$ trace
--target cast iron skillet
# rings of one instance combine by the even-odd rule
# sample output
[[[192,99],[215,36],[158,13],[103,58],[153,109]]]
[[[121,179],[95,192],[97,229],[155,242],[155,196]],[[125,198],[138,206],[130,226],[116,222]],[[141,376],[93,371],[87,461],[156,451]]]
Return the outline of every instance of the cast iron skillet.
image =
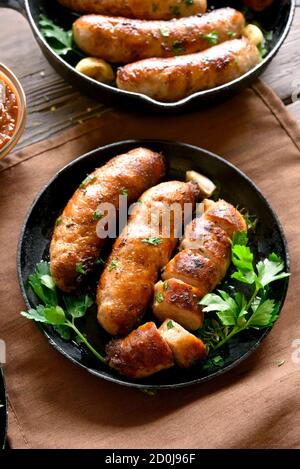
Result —
[[[4,449],[5,445],[6,436],[7,420],[7,413],[6,398],[5,387],[3,371],[1,367],[0,368],[0,449]]]
[[[249,209],[259,220],[254,240],[256,261],[274,251],[284,260],[286,270],[289,270],[289,261],[286,241],[280,224],[272,208],[257,187],[241,171],[220,157],[200,148],[182,143],[154,140],[130,140],[101,147],[75,160],[60,171],[45,187],[37,197],[29,211],[23,226],[18,247],[17,259],[19,280],[21,288],[27,307],[37,306],[38,302],[33,293],[26,288],[26,281],[35,268],[36,263],[48,257],[48,250],[54,224],[56,219],[72,194],[87,174],[114,156],[141,145],[163,153],[167,158],[169,167],[166,179],[184,179],[186,170],[193,169],[202,173],[213,179],[220,188],[220,196],[232,203]],[[254,330],[235,337],[224,352],[225,363],[222,369],[215,368],[203,371],[200,365],[187,371],[174,368],[148,378],[136,381],[121,376],[116,372],[103,365],[82,349],[75,343],[65,342],[48,326],[41,326],[40,329],[54,347],[73,362],[81,366],[94,375],[119,384],[140,388],[175,388],[206,381],[231,369],[252,353],[264,338],[268,331],[264,330]],[[109,338],[96,322],[96,311],[94,307],[81,326],[94,346],[103,352],[105,343]],[[275,287],[271,291],[273,297],[283,305],[288,285],[288,279],[276,283]],[[100,274],[99,270],[89,282],[94,292]]]
[[[239,78],[227,84],[208,90],[196,93],[176,102],[170,103],[163,103],[141,94],[127,92],[105,84],[100,83],[76,71],[73,66],[78,61],[78,57],[70,60],[71,65],[61,58],[52,50],[44,39],[39,29],[38,22],[41,11],[46,12],[48,16],[64,27],[69,28],[76,17],[68,10],[60,6],[56,0],[49,1],[45,0],[0,0],[0,6],[10,7],[26,14],[34,35],[45,56],[55,69],[68,81],[82,91],[109,105],[121,105],[131,108],[165,112],[176,112],[217,102],[248,86],[254,79],[260,75],[279,50],[290,28],[295,10],[295,0],[275,0],[273,5],[262,13],[253,13],[253,20],[257,21],[265,30],[272,32],[272,38],[270,42],[270,51],[263,61],[253,69]],[[207,2],[211,6],[233,6],[241,10],[243,6],[242,0],[212,0]]]

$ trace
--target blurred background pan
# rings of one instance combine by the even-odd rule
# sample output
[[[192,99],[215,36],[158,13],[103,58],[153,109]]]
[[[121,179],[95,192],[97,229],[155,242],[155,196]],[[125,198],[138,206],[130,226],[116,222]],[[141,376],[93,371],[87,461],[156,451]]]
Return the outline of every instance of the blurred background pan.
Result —
[[[13,8],[26,15],[35,37],[46,58],[56,70],[62,76],[73,85],[94,98],[111,106],[129,107],[129,109],[148,110],[162,112],[178,112],[220,101],[227,98],[246,87],[262,73],[277,53],[290,29],[295,9],[296,0],[274,0],[273,5],[263,12],[253,12],[251,21],[257,22],[265,30],[270,33],[269,52],[260,64],[241,77],[227,84],[208,90],[197,92],[179,101],[171,103],[163,103],[146,96],[121,90],[113,86],[102,83],[83,75],[75,70],[74,66],[78,60],[78,57],[69,57],[67,61],[56,54],[46,42],[39,28],[39,18],[41,13],[45,14],[56,23],[66,29],[70,28],[77,15],[64,8],[55,0],[0,0],[0,6]],[[216,6],[218,8],[225,6],[231,6],[243,10],[243,0],[226,1],[222,0],[208,0],[208,7]]]

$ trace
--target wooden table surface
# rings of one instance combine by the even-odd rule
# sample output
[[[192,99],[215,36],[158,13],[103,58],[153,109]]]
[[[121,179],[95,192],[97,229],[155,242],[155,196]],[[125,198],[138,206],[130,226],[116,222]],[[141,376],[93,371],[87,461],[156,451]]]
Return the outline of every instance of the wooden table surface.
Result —
[[[0,9],[0,61],[12,69],[19,78],[24,88],[27,97],[28,107],[28,114],[26,130],[18,146],[20,148],[32,143],[45,139],[63,130],[103,112],[107,108],[80,93],[62,79],[52,68],[45,59],[36,43],[26,19],[16,12],[6,9]],[[278,54],[261,77],[269,84],[282,100],[294,117],[300,122],[300,0],[297,0],[296,15],[290,32]]]

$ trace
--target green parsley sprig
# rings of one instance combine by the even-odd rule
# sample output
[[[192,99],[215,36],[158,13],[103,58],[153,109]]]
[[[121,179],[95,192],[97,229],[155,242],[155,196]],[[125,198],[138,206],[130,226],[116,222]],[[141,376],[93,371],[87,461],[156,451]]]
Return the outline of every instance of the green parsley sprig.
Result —
[[[39,20],[39,25],[42,33],[45,38],[55,53],[61,56],[64,56],[70,52],[72,52],[79,56],[84,57],[80,50],[76,47],[73,41],[73,35],[72,30],[65,30],[56,24],[49,18],[45,14],[41,14]]]
[[[210,352],[218,350],[234,336],[239,333],[250,328],[259,329],[271,327],[277,319],[280,303],[276,303],[275,300],[269,297],[269,285],[273,282],[288,277],[289,273],[284,272],[284,264],[277,254],[272,253],[265,259],[260,261],[254,266],[253,262],[254,258],[252,251],[247,245],[248,241],[246,233],[239,233],[233,238],[232,255],[232,262],[236,270],[232,273],[231,278],[245,285],[249,292],[247,296],[239,291],[234,291],[235,287],[231,286],[234,293],[230,294],[223,290],[217,290],[217,293],[211,293],[206,295],[203,299],[199,301],[199,305],[204,306],[203,311],[209,315],[199,333],[200,337],[204,340]]]
[[[37,265],[34,273],[29,276],[29,285],[37,296],[43,303],[39,305],[35,308],[31,308],[27,311],[22,311],[21,315],[27,318],[35,321],[53,326],[63,339],[70,340],[72,331],[75,333],[75,339],[79,342],[84,344],[101,362],[106,363],[105,359],[89,342],[86,337],[78,328],[75,323],[77,319],[83,317],[94,302],[92,298],[87,294],[76,297],[68,295],[63,295],[64,308],[58,304],[59,302],[57,288],[51,276],[49,263],[42,261]]]

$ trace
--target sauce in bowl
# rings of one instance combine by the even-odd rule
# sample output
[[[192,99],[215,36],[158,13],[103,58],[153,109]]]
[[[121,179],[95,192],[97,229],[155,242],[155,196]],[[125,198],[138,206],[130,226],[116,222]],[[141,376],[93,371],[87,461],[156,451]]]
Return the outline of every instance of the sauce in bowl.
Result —
[[[25,127],[26,105],[24,92],[18,80],[12,72],[0,63],[0,159],[7,155],[17,143]]]
[[[18,115],[18,103],[16,95],[6,82],[1,80],[0,83],[0,150],[12,137],[15,131]]]

